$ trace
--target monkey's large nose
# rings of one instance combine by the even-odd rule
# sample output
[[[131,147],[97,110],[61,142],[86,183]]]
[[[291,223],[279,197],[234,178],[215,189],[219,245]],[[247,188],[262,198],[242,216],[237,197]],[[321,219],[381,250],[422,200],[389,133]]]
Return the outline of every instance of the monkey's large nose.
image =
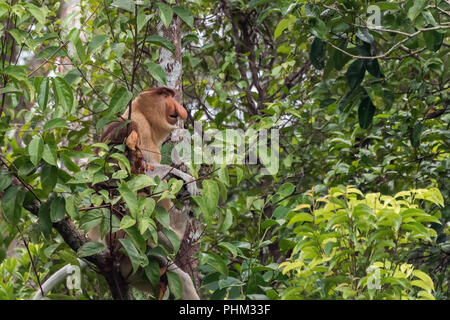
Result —
[[[175,111],[182,120],[183,118],[183,120],[187,118],[187,112],[183,106],[181,104],[177,103],[175,105]]]

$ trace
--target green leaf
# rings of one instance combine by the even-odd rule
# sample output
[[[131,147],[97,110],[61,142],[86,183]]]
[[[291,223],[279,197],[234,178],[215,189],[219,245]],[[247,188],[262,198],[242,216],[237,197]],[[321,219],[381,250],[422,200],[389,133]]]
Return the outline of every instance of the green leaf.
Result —
[[[411,144],[414,148],[418,148],[420,146],[421,140],[421,135],[424,129],[424,127],[422,123],[420,121],[413,126],[412,131],[410,137]]]
[[[134,226],[125,229],[128,239],[130,239],[136,248],[143,254],[145,253],[147,247],[147,243],[145,238],[143,237],[138,228],[135,224]]]
[[[99,224],[100,224],[103,218],[103,214],[101,210],[90,210],[90,211],[81,215],[79,222],[80,226],[80,228],[86,232],[86,233],[93,228]]]
[[[137,28],[137,30],[139,33],[142,29],[147,23],[150,19],[153,16],[144,14],[142,10],[139,10],[139,12],[137,16],[136,24]]]
[[[167,39],[158,35],[151,35],[146,38],[146,42],[149,42],[165,48],[173,53],[174,53],[175,49],[172,43]]]
[[[166,83],[166,74],[164,70],[160,65],[153,62],[147,62],[146,65],[152,77],[158,82],[165,85]]]
[[[101,35],[97,35],[92,38],[88,45],[88,53],[92,53],[97,49],[106,43],[108,39],[108,36],[104,34],[99,34]]]
[[[77,254],[79,258],[88,257],[97,254],[101,252],[106,248],[104,244],[103,243],[95,242],[87,242],[82,246],[78,249]]]
[[[303,222],[308,221],[306,222],[311,222],[313,221],[313,217],[311,214],[304,212],[300,212],[293,216],[293,218],[289,221],[288,225],[290,225],[297,222]]]
[[[339,71],[344,67],[344,66],[351,58],[347,55],[337,49],[333,48],[329,49],[332,50],[331,59],[333,63],[334,68]],[[347,47],[347,43],[345,40],[341,40],[338,44],[337,46],[343,50],[346,51]]]
[[[146,175],[142,174],[138,174],[138,175],[134,177],[131,181],[128,182],[128,187],[133,191],[137,191],[139,190],[147,187],[156,185],[156,183],[154,179]]]
[[[118,113],[122,113],[126,108],[132,97],[132,95],[126,88],[122,87],[120,87],[120,88],[116,90],[110,100],[109,107],[109,114],[114,115]]]
[[[154,223],[152,219],[145,217],[140,219],[139,218],[138,226],[140,234],[143,235],[147,231],[149,231],[153,229],[153,223]]]
[[[2,70],[1,69],[1,73],[5,74],[17,80],[18,81],[26,81],[28,77],[25,71],[23,66],[18,66],[10,65]]]
[[[418,199],[424,199],[443,207],[445,206],[443,197],[439,189],[437,188],[431,188],[423,192],[419,192],[415,194],[415,198]],[[419,191],[421,190],[416,190]]]
[[[316,69],[320,70],[324,68],[325,58],[325,43],[319,38],[315,37],[311,46],[310,54],[310,58],[311,62]]]
[[[60,57],[66,57],[69,55],[68,54],[65,48],[61,48],[57,46],[49,46],[41,51],[37,54],[36,58],[41,59],[47,59],[51,57],[53,58]]]
[[[423,32],[423,36],[426,44],[427,49],[436,52],[439,50],[443,42],[444,38],[444,34],[439,32],[435,30],[431,30]]]
[[[212,217],[217,207],[219,198],[219,188],[216,182],[212,180],[204,180],[202,183],[202,196],[197,196],[193,197],[194,201],[198,204],[205,219],[209,225],[212,221]]]
[[[286,28],[288,28],[291,23],[291,19],[285,19],[287,18],[283,19],[278,23],[278,24],[274,32],[274,39],[276,40],[282,33]]]
[[[169,182],[170,192],[175,195],[180,191],[183,185],[184,184],[182,180],[172,179]]]
[[[220,247],[222,247],[229,251],[232,255],[234,257],[236,257],[238,253],[238,251],[237,247],[232,244],[228,242],[221,242],[217,245]]]
[[[55,97],[57,101],[57,104],[63,105],[62,106],[67,113],[70,113],[72,109],[74,102],[74,98],[73,93],[71,88],[66,81],[62,78],[58,76],[53,78],[52,79],[53,90],[55,93]]]
[[[51,201],[50,208],[50,218],[52,222],[57,222],[63,219],[65,215],[66,210],[65,209],[65,199],[62,197],[56,197]]]
[[[221,225],[219,230],[220,232],[224,232],[228,230],[232,225],[233,221],[233,215],[231,211],[229,210],[227,210],[225,216],[225,217]]]
[[[46,20],[46,17],[48,13],[48,10],[46,6],[38,7],[35,5],[31,3],[26,3],[28,4],[25,4],[26,9],[35,17],[39,24],[45,24]]]
[[[425,227],[421,224],[416,222],[409,222],[411,223],[402,224],[401,227],[402,230],[412,231],[413,234],[419,235],[425,237],[427,240],[429,237],[429,233]]]
[[[78,219],[79,215],[78,209],[77,206],[79,202],[75,196],[74,195],[70,195],[65,198],[65,208],[68,215],[73,219]]]
[[[52,230],[52,223],[50,217],[50,204],[47,200],[47,202],[42,203],[39,209],[38,216],[38,227],[41,232],[47,237],[49,236]]]
[[[40,175],[41,181],[41,185],[42,189],[48,192],[51,192],[55,186],[57,181],[57,177],[58,169],[57,167],[46,163],[42,166],[41,177]]]
[[[119,241],[122,245],[131,261],[133,269],[133,274],[137,271],[139,267],[144,267],[148,265],[148,258],[144,255],[139,253],[135,246],[133,244],[129,239],[119,239]]]
[[[194,27],[194,18],[191,12],[187,9],[181,6],[175,6],[174,5],[173,10],[192,30]]]
[[[304,8],[304,12],[307,18],[308,17],[317,17],[320,15],[320,11],[318,7],[313,3],[311,2],[309,2],[305,4]]]
[[[264,230],[265,230],[275,225],[276,225],[280,224],[276,221],[271,219],[267,219],[269,220],[265,220],[261,225],[261,229]]]
[[[42,155],[42,158],[48,163],[56,167],[57,165],[57,153],[54,145],[49,144],[45,144],[44,147]]]
[[[175,253],[177,253],[180,247],[181,242],[177,234],[173,231],[171,229],[163,228],[162,232],[169,240],[172,245],[173,251]]]
[[[315,36],[320,38],[324,40],[327,39],[328,34],[328,30],[327,26],[322,20],[317,17],[313,17],[308,21],[310,21],[311,29],[312,32]]]
[[[252,9],[256,7],[264,4],[268,2],[270,2],[270,0],[251,0],[249,4],[247,5],[249,9]]]
[[[365,66],[367,71],[373,76],[377,78],[381,78],[383,77],[383,73],[381,71],[379,64],[378,59],[368,59],[370,60],[365,60]]]
[[[110,46],[112,50],[116,56],[116,58],[120,59],[122,58],[126,45],[125,47],[125,43],[116,43],[112,42],[111,41]]]
[[[44,249],[44,255],[48,258],[50,258],[55,251],[62,243],[56,243],[49,246]]]
[[[409,283],[413,286],[416,286],[421,288],[425,290],[426,292],[430,293],[431,291],[431,289],[424,281],[420,280],[414,280]]]
[[[387,2],[384,1],[380,2],[376,2],[376,6],[378,6],[379,7],[381,11],[392,10],[399,10],[400,8],[400,7],[398,3]]]
[[[137,221],[130,216],[127,215],[123,217],[120,223],[120,229],[126,229],[135,225]]]
[[[23,90],[18,88],[14,86],[9,86],[8,84],[8,86],[1,88],[0,89],[0,94],[9,93],[23,94]]]
[[[414,21],[424,9],[428,2],[428,0],[414,0],[413,2],[413,6],[409,8],[407,15],[408,18],[412,21]]]
[[[44,148],[44,143],[42,137],[38,135],[34,135],[28,146],[28,152],[30,156],[30,160],[36,168],[39,164],[42,157],[43,150]]]
[[[358,38],[367,43],[372,43],[374,39],[373,36],[369,33],[368,29],[364,28],[363,29],[359,28],[356,34]]]
[[[209,252],[211,253],[202,253],[201,255],[203,260],[205,264],[209,265],[215,269],[222,274],[227,275],[228,275],[228,269],[227,264],[224,259],[222,259],[219,255]]]
[[[128,160],[123,154],[119,153],[115,153],[111,155],[110,154],[110,158],[117,160],[119,163],[120,164],[124,166],[129,173],[130,173],[131,170],[129,161]]]
[[[78,56],[82,64],[86,59],[86,51],[84,43],[81,41],[80,36],[80,29],[76,28],[73,28],[70,32],[68,36],[69,39],[75,48]]]
[[[48,102],[49,92],[49,86],[50,82],[49,78],[45,77],[42,81],[39,87],[39,89],[37,93],[37,100],[39,107],[43,110],[45,110],[47,106]]]
[[[65,128],[67,127],[67,123],[65,119],[59,118],[55,118],[50,120],[45,124],[43,129],[46,131],[48,131],[57,128]]]
[[[367,96],[362,99],[360,106],[359,104],[358,113],[358,118],[360,126],[362,129],[366,129],[371,125],[373,117],[375,113],[375,108],[369,96]]]
[[[424,272],[420,270],[414,270],[413,272],[414,276],[422,280],[426,285],[428,289],[426,289],[427,291],[431,289],[432,290],[434,291],[434,285],[433,281],[429,275]]]
[[[154,259],[150,259],[148,264],[144,269],[146,275],[150,282],[153,287],[155,287],[158,285],[160,278],[160,269],[159,265]]]
[[[129,176],[128,175],[128,174],[126,170],[117,170],[119,171],[115,171],[112,176],[113,179],[123,179]]]
[[[2,3],[0,3],[0,17],[1,17],[5,16],[9,11],[10,13],[11,7],[4,2]]]
[[[12,180],[12,178],[9,173],[3,170],[0,170],[0,192],[2,192],[11,184]]]
[[[20,187],[16,186],[10,186],[4,193],[1,202],[2,207],[4,215],[7,221],[14,226],[18,223],[21,217],[22,209],[22,205],[25,198],[25,194],[24,190]]]
[[[170,229],[170,217],[166,209],[160,206],[156,206],[155,209],[155,217],[158,222],[164,227],[168,229],[169,227]]]
[[[159,10],[159,16],[165,27],[167,28],[170,26],[173,16],[173,12],[172,8],[168,5],[162,2],[159,2],[156,4]]]
[[[241,280],[231,277],[226,277],[225,279],[221,279],[218,281],[218,285],[220,289],[232,287],[239,286],[237,287],[244,285],[244,284]]]
[[[357,59],[351,64],[347,70],[346,74],[347,82],[352,91],[353,90],[360,85],[361,82],[363,81],[366,69],[365,68],[365,64],[363,59]]]
[[[17,29],[13,29],[8,31],[18,44],[22,44],[25,39],[27,38],[28,34],[28,33],[22,30]]]
[[[284,183],[279,189],[277,193],[282,198],[284,198],[290,196],[295,190],[295,185],[294,185],[291,183]]]
[[[155,200],[153,198],[147,197],[144,201],[144,216],[149,217],[150,217],[153,212],[155,208],[156,204]]]
[[[178,274],[172,271],[167,271],[166,273],[170,290],[176,300],[180,299],[181,297],[183,286],[182,288],[182,283]]]
[[[134,1],[126,0],[114,0],[111,6],[119,8],[130,12],[134,14],[135,10],[135,6]]]
[[[137,216],[138,208],[138,204],[137,200],[136,193],[129,189],[129,188],[125,182],[122,182],[119,186],[118,190],[120,194],[125,201],[132,217],[136,217]]]

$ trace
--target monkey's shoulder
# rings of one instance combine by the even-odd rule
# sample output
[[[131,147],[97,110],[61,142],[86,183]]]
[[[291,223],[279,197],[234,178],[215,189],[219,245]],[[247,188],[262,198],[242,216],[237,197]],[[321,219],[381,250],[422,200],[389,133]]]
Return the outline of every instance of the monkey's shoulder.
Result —
[[[132,121],[128,123],[124,120],[120,119],[109,124],[104,130],[100,140],[103,142],[109,141],[112,144],[122,144],[132,131],[135,131],[139,136],[139,128],[136,122]]]

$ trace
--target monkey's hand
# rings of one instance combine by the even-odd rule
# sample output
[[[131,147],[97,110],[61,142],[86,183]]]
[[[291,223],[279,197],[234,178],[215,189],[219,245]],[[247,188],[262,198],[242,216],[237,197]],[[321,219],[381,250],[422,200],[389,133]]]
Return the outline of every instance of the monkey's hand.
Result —
[[[126,140],[126,144],[129,149],[133,151],[135,151],[137,146],[139,142],[139,136],[138,134],[134,129],[127,138]]]

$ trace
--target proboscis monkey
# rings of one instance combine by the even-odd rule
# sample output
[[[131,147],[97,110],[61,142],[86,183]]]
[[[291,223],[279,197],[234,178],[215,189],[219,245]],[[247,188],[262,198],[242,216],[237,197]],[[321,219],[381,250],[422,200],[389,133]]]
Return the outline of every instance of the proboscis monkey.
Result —
[[[174,98],[175,92],[171,89],[163,87],[144,90],[132,103],[132,108],[130,130],[130,134],[127,136],[128,127],[123,125],[121,121],[114,122],[106,127],[101,138],[103,142],[108,140],[114,143],[122,143],[126,136],[126,145],[132,151],[138,151],[137,153],[133,152],[133,154],[141,155],[146,164],[146,168],[151,167],[151,164],[159,164],[161,160],[161,156],[159,148],[162,143],[176,127],[178,118],[187,119],[187,113],[183,106],[178,103]],[[129,111],[128,109],[123,113],[122,118],[127,120]]]
[[[183,106],[174,99],[175,92],[171,89],[163,87],[144,90],[132,103],[131,122],[128,126],[121,120],[109,124],[105,129],[101,139],[102,142],[109,142],[113,144],[120,144],[125,141],[126,145],[131,151],[131,157],[130,162],[133,173],[141,173],[147,169],[152,169],[152,165],[159,164],[161,160],[160,146],[174,129],[176,129],[178,118],[187,119],[187,113]],[[182,299],[198,299],[198,296],[190,278],[187,274],[180,270],[171,269],[178,273],[183,284],[183,288]],[[130,275],[132,268],[131,263],[128,257],[123,257],[120,262],[120,268],[122,275],[126,278]],[[100,235],[99,228],[94,228],[88,233],[92,241],[100,241]],[[141,289],[146,289],[142,279],[132,279],[131,284]],[[165,199],[157,204],[163,206],[169,212],[172,205],[169,199]],[[181,241],[185,231],[174,230],[180,238]],[[129,108],[123,114],[122,119],[128,119]]]

